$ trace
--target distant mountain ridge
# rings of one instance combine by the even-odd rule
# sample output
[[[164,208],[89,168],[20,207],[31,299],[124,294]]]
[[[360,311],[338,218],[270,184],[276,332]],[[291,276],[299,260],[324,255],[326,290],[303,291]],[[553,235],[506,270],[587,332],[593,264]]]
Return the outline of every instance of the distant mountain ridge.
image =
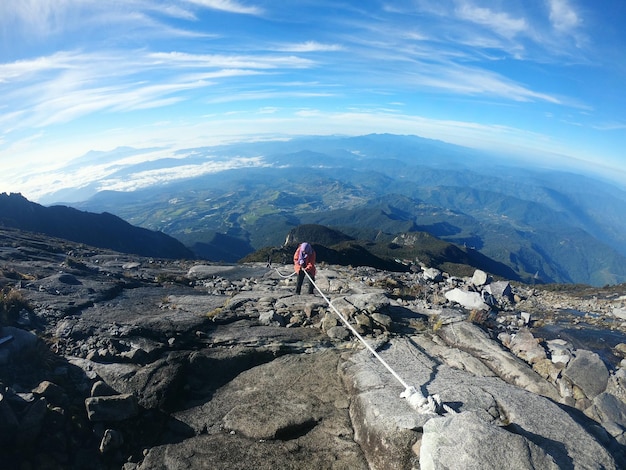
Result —
[[[64,206],[45,207],[28,200],[20,194],[13,194],[0,193],[0,226],[40,233],[50,236],[86,244],[91,246],[144,256],[174,259],[191,259],[196,256],[179,241],[163,233],[133,226],[120,218],[109,213],[95,214]]]
[[[626,283],[626,191],[606,181],[553,168],[547,169],[502,157],[485,155],[476,150],[412,136],[368,135],[356,137],[310,137],[281,141],[250,142],[212,147],[181,150],[178,159],[165,158],[149,163],[152,170],[159,169],[171,174],[177,167],[233,158],[257,158],[262,164],[161,183],[131,192],[97,192],[90,199],[72,205],[83,210],[112,212],[135,225],[161,231],[178,238],[203,256],[214,260],[235,261],[237,256],[268,246],[279,246],[288,230],[303,224],[318,224],[336,229],[356,239],[371,240],[380,232],[391,235],[416,231],[424,231],[461,247],[466,247],[507,266],[523,279],[539,279],[543,282],[580,283],[598,285]],[[132,180],[145,166],[125,166],[108,178]],[[224,259],[231,252],[234,258]]]
[[[315,248],[318,260],[326,263],[347,266],[369,266],[381,270],[400,272],[408,271],[416,266],[437,268],[454,276],[471,276],[476,269],[480,269],[505,279],[519,281],[523,280],[510,267],[489,258],[474,250],[463,248],[436,238],[425,232],[402,233],[395,236],[379,233],[375,241],[357,240],[337,230],[314,224],[306,224],[294,228],[289,232],[283,245],[278,247],[267,247],[246,256],[242,261],[247,262],[263,262],[267,260],[290,263],[292,255],[299,243],[306,241],[311,243]]]

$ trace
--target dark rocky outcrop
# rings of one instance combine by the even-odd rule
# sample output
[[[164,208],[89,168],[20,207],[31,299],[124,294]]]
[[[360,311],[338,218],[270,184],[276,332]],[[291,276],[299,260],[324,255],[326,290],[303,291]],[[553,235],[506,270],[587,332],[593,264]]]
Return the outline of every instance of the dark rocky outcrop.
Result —
[[[193,259],[195,255],[179,241],[163,233],[131,225],[120,218],[109,213],[95,214],[60,205],[47,207],[29,201],[19,194],[0,193],[0,226],[40,233],[89,245],[142,256],[178,259]]]

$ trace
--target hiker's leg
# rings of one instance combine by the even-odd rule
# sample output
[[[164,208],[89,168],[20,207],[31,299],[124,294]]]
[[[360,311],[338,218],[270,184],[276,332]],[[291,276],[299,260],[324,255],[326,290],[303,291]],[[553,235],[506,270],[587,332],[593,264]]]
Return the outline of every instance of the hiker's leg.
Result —
[[[312,275],[310,275],[311,279],[309,281],[309,288],[308,292],[309,294],[313,294],[314,290],[314,287],[313,282],[315,279],[316,278]]]
[[[305,273],[303,269],[301,269],[298,274],[297,281],[296,290],[296,294],[300,295],[299,294],[301,293],[301,289],[305,275]]]

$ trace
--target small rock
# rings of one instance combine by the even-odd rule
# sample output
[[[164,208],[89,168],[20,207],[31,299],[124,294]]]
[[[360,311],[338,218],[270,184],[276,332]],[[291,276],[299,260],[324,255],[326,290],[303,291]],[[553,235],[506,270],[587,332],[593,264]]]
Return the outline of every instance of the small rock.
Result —
[[[42,430],[47,410],[47,403],[46,399],[42,397],[31,404],[19,424],[17,435],[17,444],[20,446],[25,446],[34,443]]]
[[[99,447],[100,452],[104,454],[109,453],[118,449],[121,447],[124,441],[123,436],[120,432],[112,429],[106,429],[105,431]]]
[[[85,400],[85,404],[87,411],[89,421],[122,421],[137,416],[139,411],[137,399],[133,394],[123,394],[122,395],[95,397],[90,397]]]
[[[259,315],[259,324],[267,326],[285,326],[285,321],[284,317],[276,314],[274,310],[270,310],[265,312],[261,312]]]
[[[474,273],[472,277],[471,282],[474,286],[482,286],[486,284],[488,279],[488,277],[487,273],[481,270],[477,269]]]
[[[618,353],[623,357],[626,358],[626,343],[619,343],[614,347],[614,351]]]
[[[437,283],[442,281],[443,279],[443,275],[441,271],[435,268],[427,268],[423,270],[423,273],[424,279]]]
[[[531,364],[539,362],[547,357],[544,349],[538,343],[536,339],[527,328],[522,328],[513,337],[510,344],[510,348],[512,352],[522,359]]]
[[[99,380],[93,384],[90,394],[91,397],[104,396],[110,396],[115,395],[118,393],[103,381]]]
[[[512,294],[512,290],[510,285],[508,281],[497,281],[489,284],[484,287],[484,291],[489,293],[498,299],[510,299]]]
[[[322,331],[327,332],[332,328],[338,326],[339,324],[339,320],[335,314],[330,312],[327,312],[324,316],[321,323],[321,327]]]
[[[488,305],[483,301],[482,297],[479,293],[475,292],[467,292],[462,290],[458,288],[452,290],[445,293],[444,295],[447,300],[457,303],[462,306],[468,309],[486,310],[490,309]]]
[[[363,314],[360,314],[355,317],[356,324],[360,326],[364,327],[367,329],[371,328],[372,324],[372,322],[371,318],[367,315]]]
[[[68,398],[65,392],[62,388],[55,384],[51,382],[47,381],[42,381],[37,388],[33,390],[34,395],[39,395],[45,397],[51,404],[56,405],[63,405],[67,402]]]
[[[386,331],[393,331],[393,322],[390,316],[376,312],[371,315],[371,319],[378,325],[382,327]]]
[[[350,335],[350,333],[347,328],[346,328],[342,326],[335,326],[331,328],[326,332],[330,339],[344,340],[348,339]]]
[[[141,263],[139,262],[129,262],[122,265],[122,269],[127,270],[134,270],[138,269],[141,265]]]

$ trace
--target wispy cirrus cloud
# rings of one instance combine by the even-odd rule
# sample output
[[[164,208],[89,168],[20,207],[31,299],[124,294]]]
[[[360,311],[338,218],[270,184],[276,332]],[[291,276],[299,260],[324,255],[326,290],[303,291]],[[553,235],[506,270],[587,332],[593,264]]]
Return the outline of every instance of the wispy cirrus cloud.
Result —
[[[177,66],[206,68],[211,67],[218,67],[232,69],[240,68],[251,69],[275,69],[283,67],[292,68],[308,68],[314,65],[314,61],[296,56],[290,56],[267,54],[235,54],[231,55],[223,54],[197,54],[181,52],[156,52],[154,53],[148,53],[146,57],[154,60],[153,65],[158,66],[168,66],[173,67]]]
[[[262,8],[254,6],[249,6],[240,2],[232,0],[186,0],[187,2],[207,8],[224,11],[231,13],[251,15],[261,15],[264,11]]]
[[[275,49],[279,51],[292,52],[331,52],[344,50],[343,46],[336,44],[326,44],[315,41],[308,41],[300,43],[286,44],[280,46]]]
[[[473,95],[497,97],[503,99],[521,102],[540,101],[556,104],[564,104],[562,98],[546,93],[541,93],[496,73],[479,68],[452,64],[439,65],[424,68],[428,72],[416,73],[413,77],[414,83],[444,92],[451,92],[461,95]]]
[[[501,36],[509,38],[517,36],[519,34],[524,33],[528,30],[529,26],[526,19],[522,17],[515,17],[508,12],[500,11],[495,11],[488,8],[480,7],[470,3],[464,2],[456,7],[455,12],[458,18],[485,27]]]
[[[174,52],[158,52],[138,51],[132,56],[115,51],[95,53],[74,52],[58,52],[50,56],[4,64],[0,64],[0,91],[13,110],[0,117],[0,123],[7,122],[18,113],[23,117],[19,125],[37,127],[66,122],[99,111],[126,111],[168,106],[194,97],[185,93],[196,89],[213,87],[218,80],[223,83],[233,79],[275,71],[279,72],[312,67],[315,63],[311,60],[298,57],[272,54],[258,55],[197,54]]]

